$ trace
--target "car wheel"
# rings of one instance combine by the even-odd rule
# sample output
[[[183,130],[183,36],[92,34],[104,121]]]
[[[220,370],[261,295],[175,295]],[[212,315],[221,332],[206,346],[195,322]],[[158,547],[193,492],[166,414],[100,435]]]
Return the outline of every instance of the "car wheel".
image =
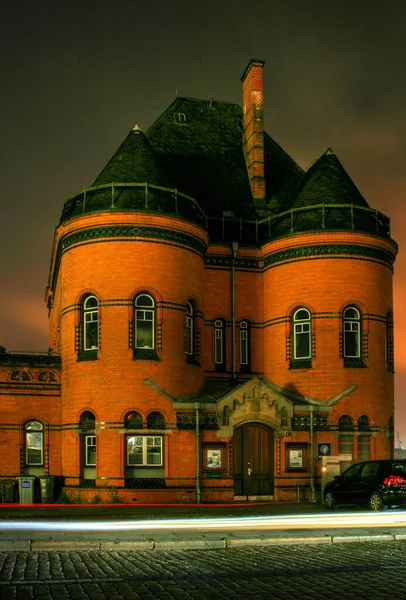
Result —
[[[333,509],[335,506],[335,498],[333,492],[329,491],[325,493],[325,504],[328,509]]]
[[[370,497],[369,502],[370,509],[373,511],[381,511],[383,508],[383,500],[381,496],[378,492],[373,492]]]

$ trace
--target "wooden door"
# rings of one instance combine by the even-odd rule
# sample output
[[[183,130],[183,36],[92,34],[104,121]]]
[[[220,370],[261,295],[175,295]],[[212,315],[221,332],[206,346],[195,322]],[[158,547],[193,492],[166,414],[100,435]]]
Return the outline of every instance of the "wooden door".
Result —
[[[248,423],[237,428],[234,433],[233,443],[234,449],[234,492],[235,496],[244,496],[248,498],[251,496],[268,496],[273,494],[273,432],[263,425],[255,423]]]

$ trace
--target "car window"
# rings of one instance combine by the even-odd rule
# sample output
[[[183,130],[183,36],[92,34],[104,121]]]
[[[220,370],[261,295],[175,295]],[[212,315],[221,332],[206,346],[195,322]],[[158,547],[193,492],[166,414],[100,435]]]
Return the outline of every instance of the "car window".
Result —
[[[359,476],[363,464],[356,464],[347,469],[342,475],[342,479],[348,480]]]
[[[406,463],[398,463],[394,462],[393,464],[392,462],[392,470],[391,468],[392,474],[399,474],[403,476],[406,476]]]
[[[362,478],[373,477],[377,476],[379,471],[380,466],[378,462],[372,462],[374,463],[369,463],[365,464],[363,469],[361,475]]]

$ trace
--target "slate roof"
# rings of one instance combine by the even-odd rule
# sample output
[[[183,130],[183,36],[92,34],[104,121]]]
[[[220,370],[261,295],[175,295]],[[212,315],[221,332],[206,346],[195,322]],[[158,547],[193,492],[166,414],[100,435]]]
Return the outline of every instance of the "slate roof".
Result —
[[[242,137],[242,108],[232,103],[184,97],[177,97],[145,134],[137,127],[132,130],[94,182],[93,186],[108,186],[113,182],[117,184],[132,184],[132,187],[116,186],[112,195],[111,186],[86,192],[85,199],[78,195],[66,201],[61,221],[87,212],[125,210],[160,212],[168,214],[180,214],[185,218],[193,218],[196,213],[193,205],[175,203],[173,190],[194,198],[208,219],[211,240],[222,239],[224,224],[220,220],[225,213],[230,215],[226,237],[237,240],[242,229],[244,243],[258,243],[255,220],[259,217],[254,208],[249,180],[243,152]],[[327,208],[336,203],[368,208],[368,205],[330,148],[306,172],[265,132],[264,139],[267,212],[260,216],[275,215],[294,208],[294,215],[283,215],[272,223],[272,237],[291,234],[293,221],[295,231],[327,229],[356,229],[378,232],[373,213],[359,210],[352,214],[346,209]],[[295,210],[322,204],[327,206],[322,218],[319,210],[299,212]],[[261,239],[269,235],[267,225],[259,229]],[[380,233],[388,235],[389,222],[384,221]],[[148,184],[148,188],[137,186],[133,184]],[[200,225],[205,223],[200,212]],[[239,219],[245,220],[243,227]]]

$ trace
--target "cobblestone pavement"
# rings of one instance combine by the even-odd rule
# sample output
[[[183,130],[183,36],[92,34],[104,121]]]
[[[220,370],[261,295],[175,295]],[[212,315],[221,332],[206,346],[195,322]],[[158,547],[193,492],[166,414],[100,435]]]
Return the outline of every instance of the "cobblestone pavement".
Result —
[[[225,550],[185,551],[101,552],[16,552],[0,554],[0,598],[5,599],[89,599],[93,600],[144,599],[174,600],[239,598],[250,599],[358,599],[376,598],[380,600],[406,597],[406,542],[343,543],[332,545],[304,545],[239,548]]]

